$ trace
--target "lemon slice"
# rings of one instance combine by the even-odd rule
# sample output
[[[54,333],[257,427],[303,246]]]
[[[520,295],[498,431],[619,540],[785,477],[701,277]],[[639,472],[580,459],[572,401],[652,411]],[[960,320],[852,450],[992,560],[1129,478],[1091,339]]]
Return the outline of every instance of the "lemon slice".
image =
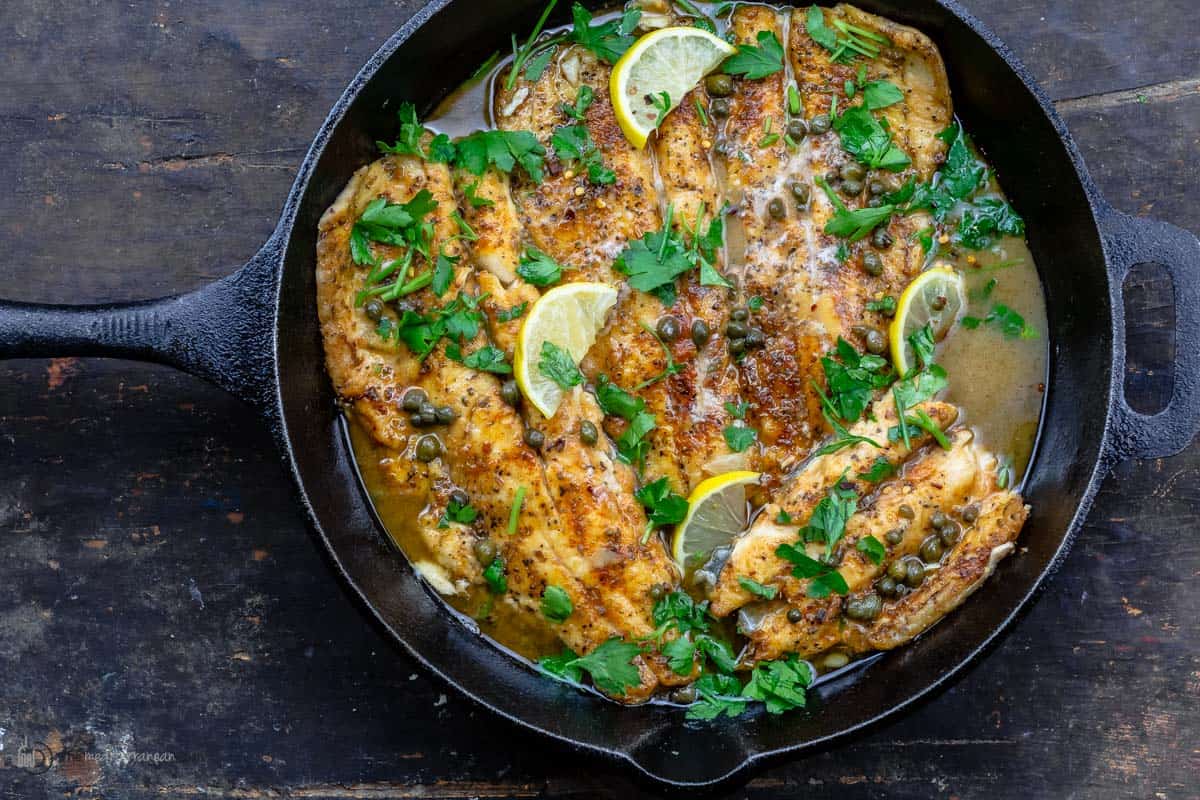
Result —
[[[695,27],[667,27],[648,34],[637,40],[615,65],[610,78],[610,94],[618,122],[628,140],[637,148],[643,148],[663,112],[673,110],[700,81],[736,51],[734,47],[716,36]],[[664,109],[664,94],[667,101]]]
[[[729,544],[736,535],[746,528],[748,520],[745,486],[759,481],[760,473],[749,471],[733,471],[709,478],[697,485],[688,499],[689,509],[684,521],[677,527],[672,543],[672,555],[682,570],[707,557],[716,547]]]
[[[576,363],[583,359],[604,324],[607,313],[617,303],[618,289],[601,283],[578,282],[561,285],[550,290],[538,299],[528,313],[519,333],[514,358],[514,374],[519,387],[526,398],[546,417],[552,417],[562,401],[563,389],[538,369],[543,343],[551,342],[566,351]]]
[[[967,305],[963,276],[948,267],[936,267],[923,272],[905,289],[899,300],[895,317],[889,329],[890,349],[897,374],[906,375],[915,364],[916,358],[908,338],[921,327],[930,324],[935,341],[940,341],[955,323]]]

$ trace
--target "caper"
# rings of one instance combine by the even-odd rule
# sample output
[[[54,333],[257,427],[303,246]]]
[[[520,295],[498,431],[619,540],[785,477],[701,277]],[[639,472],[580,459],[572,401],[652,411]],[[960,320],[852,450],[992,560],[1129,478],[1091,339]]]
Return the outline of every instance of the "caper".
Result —
[[[930,303],[931,308],[936,311],[942,311],[946,306],[948,301],[946,297],[938,294]]]
[[[456,414],[452,406],[444,406],[438,407],[435,412],[435,417],[438,424],[444,425],[448,425],[452,423],[456,417]]]
[[[886,596],[890,596],[895,593],[896,583],[890,576],[884,575],[876,584],[876,588],[879,593]]]
[[[863,186],[862,182],[858,180],[852,180],[848,179],[842,181],[840,189],[842,193],[849,197],[853,197],[858,195],[862,192]]]
[[[959,540],[961,533],[961,526],[956,522],[952,520],[938,530],[938,534],[942,542],[946,547],[950,547]]]
[[[870,195],[874,196],[878,196],[886,193],[886,188],[883,182],[877,179],[868,182],[867,188]]]
[[[523,435],[523,439],[526,445],[536,450],[540,450],[545,445],[545,436],[543,432],[534,428],[526,428]]]
[[[430,418],[436,419],[436,407],[430,402],[427,401],[420,404],[419,413],[423,416]]]
[[[809,129],[813,134],[820,135],[827,133],[831,127],[830,117],[826,114],[821,114],[813,117],[809,123]]]
[[[732,339],[736,339],[745,338],[749,332],[749,327],[745,322],[735,320],[730,322],[726,325],[725,332],[726,336]]]
[[[786,208],[781,198],[776,197],[770,200],[768,204],[768,212],[771,217],[776,220],[783,220],[786,216]]]
[[[730,353],[735,356],[743,354],[746,349],[746,341],[742,338],[728,339],[728,348]]]
[[[821,668],[827,671],[832,671],[845,666],[849,663],[849,656],[843,652],[833,651],[823,656],[821,660]]]
[[[899,516],[905,519],[911,520],[915,518],[915,511],[909,504],[903,504],[899,507],[898,512]]]
[[[650,596],[655,601],[659,601],[667,594],[668,590],[664,584],[660,583],[654,583],[650,590]]]
[[[803,612],[797,608],[791,608],[787,613],[787,620],[793,624],[799,624],[803,619]]]
[[[911,588],[903,583],[897,583],[894,592],[894,597],[898,599],[902,598],[911,592]]]
[[[884,537],[887,542],[888,543],[893,545],[898,544],[903,540],[905,533],[903,528],[895,528],[887,532]]]
[[[980,508],[978,504],[972,503],[963,508],[961,512],[962,521],[968,524],[974,524],[978,519],[980,512]]]
[[[657,335],[664,341],[671,342],[677,339],[681,332],[681,322],[676,318],[670,315],[666,315],[658,319],[656,327]]]
[[[464,491],[460,489],[455,489],[449,494],[449,501],[459,506],[466,506],[469,502],[469,495]]]
[[[890,233],[885,228],[881,227],[876,229],[872,235],[872,245],[878,249],[887,249],[891,247],[894,240]]]
[[[422,405],[428,402],[428,397],[426,392],[418,388],[412,388],[405,392],[402,399],[402,409],[408,412],[413,413],[420,411]]]
[[[862,269],[871,276],[880,276],[883,272],[883,265],[882,260],[878,254],[872,251],[868,251],[863,254],[861,260]]]
[[[749,310],[744,307],[736,307],[731,311],[730,318],[735,321],[740,322],[746,322],[749,318]]]
[[[883,203],[882,199],[878,196],[870,196],[867,201],[867,207],[872,208],[877,208],[882,207]]]
[[[734,89],[733,79],[729,75],[719,73],[708,76],[705,82],[707,91],[711,96],[721,98],[727,97],[733,93]]]
[[[882,332],[877,329],[872,328],[863,336],[865,345],[868,352],[876,355],[884,353],[888,347],[888,341]]]
[[[930,535],[923,540],[920,546],[919,555],[924,562],[932,564],[939,562],[944,551],[943,544],[938,535]]]
[[[580,424],[580,438],[582,442],[588,445],[595,445],[598,440],[598,432],[596,427],[590,420],[583,420]]]
[[[810,190],[807,184],[799,181],[793,181],[789,187],[791,192],[797,203],[802,206],[808,203],[810,196]]]
[[[377,298],[373,298],[365,303],[364,307],[364,311],[368,318],[374,321],[379,321],[382,317],[384,310],[384,304]]]
[[[504,402],[509,405],[515,407],[520,403],[521,396],[519,388],[515,380],[509,380],[505,381],[501,386],[501,396]]]
[[[725,98],[716,98],[710,101],[709,109],[713,116],[720,118],[727,117],[731,114],[732,106],[731,101]]]
[[[693,683],[673,689],[670,693],[669,697],[672,702],[683,705],[689,705],[696,701],[697,697],[697,691]]]
[[[415,428],[421,428],[428,427],[435,422],[431,419],[420,413],[417,413],[410,416],[410,424]]]
[[[747,349],[755,349],[765,347],[765,334],[761,329],[755,328],[751,328],[745,339]]]
[[[796,118],[789,121],[786,127],[787,134],[797,141],[804,139],[808,133],[808,126],[804,120]]]
[[[905,568],[905,572],[904,583],[911,588],[917,588],[923,583],[925,575],[924,566],[920,559],[912,556],[907,556],[903,561]]]
[[[826,566],[837,567],[841,565],[844,555],[844,551],[839,548],[830,553],[822,554],[817,560]]]
[[[477,561],[484,566],[490,565],[496,557],[496,548],[493,542],[487,538],[475,540],[473,546],[473,550]]]
[[[711,332],[710,328],[706,322],[699,319],[693,321],[691,328],[691,338],[694,344],[697,348],[701,348],[707,343],[711,336]]]
[[[897,583],[903,582],[907,575],[907,567],[902,559],[898,559],[889,564],[887,571],[887,576]]]
[[[856,181],[860,183],[866,178],[866,169],[860,164],[856,162],[849,162],[841,167],[840,171],[840,175],[843,180],[850,181]]]
[[[442,455],[442,444],[436,435],[431,434],[423,436],[417,441],[416,450],[416,459],[422,462],[429,462]]]
[[[936,529],[939,529],[946,525],[950,518],[941,510],[935,510],[929,520],[931,526]]]
[[[852,619],[865,621],[876,619],[882,610],[882,601],[878,594],[872,592],[860,597],[851,597],[846,603],[844,609],[846,616]]]
[[[826,173],[825,178],[827,183],[835,187],[840,183],[841,179],[839,170],[833,169]]]

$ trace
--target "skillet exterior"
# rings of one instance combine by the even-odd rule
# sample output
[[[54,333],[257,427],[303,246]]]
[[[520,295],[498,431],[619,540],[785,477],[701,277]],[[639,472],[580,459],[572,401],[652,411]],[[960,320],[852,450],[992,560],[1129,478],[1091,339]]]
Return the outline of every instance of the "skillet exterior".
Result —
[[[627,709],[540,677],[479,636],[468,619],[455,619],[389,544],[361,488],[322,362],[313,269],[318,218],[355,169],[372,158],[375,139],[389,135],[398,99],[429,108],[469,74],[513,30],[527,30],[543,0],[482,4],[469,0],[435,0],[394,35],[364,67],[332,110],[302,164],[276,233],[242,271],[191,294],[140,304],[75,309],[0,302],[0,357],[51,355],[114,355],[162,362],[193,372],[247,399],[264,413],[292,472],[305,508],[335,567],[381,624],[407,651],[460,691],[501,716],[572,746],[623,761],[660,786],[708,786],[734,779],[767,759],[824,748],[898,712],[944,685],[997,639],[1061,562],[1085,517],[1103,475],[1121,458],[1164,456],[1188,444],[1200,420],[1200,242],[1178,228],[1119,215],[1100,199],[1061,120],[1007,48],[950,0],[862,0],[861,7],[922,29],[936,40],[945,58],[960,115],[1001,175],[1011,200],[1027,219],[1049,306],[1050,368],[1040,442],[1023,491],[1036,509],[1020,542],[1022,549],[950,620],[901,650],[872,658],[855,670],[814,690],[810,712],[779,718],[758,714],[716,724],[684,724],[681,709],[655,705]],[[1163,262],[1175,277],[1178,324],[1175,398],[1163,414],[1144,418],[1129,409],[1120,393],[1124,369],[1124,326],[1120,284],[1129,266],[1145,259]]]

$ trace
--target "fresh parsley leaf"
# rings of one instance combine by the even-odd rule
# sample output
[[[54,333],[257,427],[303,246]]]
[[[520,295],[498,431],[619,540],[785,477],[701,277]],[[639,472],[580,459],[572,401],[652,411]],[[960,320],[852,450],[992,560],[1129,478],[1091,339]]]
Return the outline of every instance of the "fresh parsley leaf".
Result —
[[[857,511],[858,496],[854,489],[841,488],[841,479],[828,490],[826,495],[815,507],[807,525],[800,529],[799,534],[802,542],[816,542],[826,544],[826,554],[832,554],[833,548],[840,540],[844,534],[846,525],[851,516]]]
[[[934,363],[934,355],[936,345],[930,322],[916,330],[907,337],[907,341],[912,348],[919,364],[922,368]]]
[[[857,106],[845,111],[834,120],[833,127],[839,134],[843,149],[869,168],[876,169],[885,169],[898,172],[911,165],[911,158],[893,143],[892,136],[865,107]]]
[[[724,438],[731,451],[741,453],[750,447],[757,439],[757,432],[752,428],[740,425],[730,425],[723,429]]]
[[[886,550],[883,544],[873,536],[867,535],[858,540],[856,544],[856,549],[864,554],[870,561],[876,565],[881,564],[886,554]]]
[[[656,419],[654,415],[648,412],[643,411],[636,414],[630,421],[626,429],[617,439],[618,456],[623,460],[636,466],[640,469],[643,465],[650,446],[646,437],[656,426]]]
[[[581,683],[583,674],[581,669],[576,664],[579,658],[578,654],[569,648],[564,648],[560,654],[544,657],[538,660],[537,664],[540,669],[551,677],[577,685]]]
[[[756,37],[758,45],[737,44],[737,52],[725,61],[722,69],[727,74],[744,76],[751,80],[761,79],[784,69],[784,54],[782,44],[773,31],[759,31]]]
[[[530,81],[537,81],[545,71],[549,64],[555,52],[556,47],[549,47],[532,57],[525,63],[524,72],[524,77]]]
[[[585,125],[569,125],[557,128],[551,137],[551,144],[558,159],[564,162],[581,164],[586,171],[590,182],[601,185],[613,184],[616,179],[614,172],[604,166],[603,158]]]
[[[885,80],[876,80],[869,82],[862,86],[864,106],[871,111],[880,110],[904,101],[904,93],[894,84]]]
[[[562,348],[550,341],[545,341],[542,345],[538,367],[541,373],[552,380],[563,389],[569,389],[583,383],[583,377],[572,357]]]
[[[965,247],[974,250],[980,250],[990,247],[994,242],[996,236],[1023,236],[1025,230],[1024,221],[1005,200],[998,198],[984,198],[975,201],[962,212],[956,233],[957,241]]]
[[[793,516],[785,510],[781,509],[776,516],[775,521],[779,525],[791,524],[794,520]]]
[[[965,317],[963,323],[969,327],[978,327],[980,323],[990,325],[998,329],[1007,338],[1034,339],[1038,338],[1038,332],[1027,324],[1022,315],[1004,304],[996,303],[986,317],[982,320],[976,320],[973,325],[968,325]]]
[[[588,84],[582,84],[579,88],[577,92],[576,98],[573,104],[564,103],[560,106],[560,110],[567,116],[577,121],[582,122],[585,120],[586,112],[594,101],[594,91]]]
[[[652,610],[652,618],[657,629],[654,638],[660,638],[664,632],[670,629],[678,630],[681,635],[692,632],[707,633],[710,626],[708,609],[709,605],[707,601],[696,603],[690,595],[683,591],[674,591],[664,596],[655,603]]]
[[[688,256],[686,248],[672,229],[673,207],[669,207],[663,229],[645,234],[642,238],[629,243],[614,263],[614,268],[626,277],[631,288],[653,294],[665,305],[672,305],[675,299],[675,279],[693,267],[693,262]]]
[[[433,292],[439,297],[445,294],[453,280],[454,274],[454,269],[460,258],[456,256],[448,256],[444,253],[438,254],[430,287]]]
[[[541,610],[544,617],[553,622],[561,623],[567,620],[573,612],[573,604],[568,592],[556,585],[547,585],[543,592],[541,600]]]
[[[637,391],[643,389],[680,372],[684,369],[683,365],[675,361],[670,347],[655,330],[643,322],[639,322],[642,328],[657,341],[664,353],[665,363],[663,370],[657,375],[645,380],[636,387]]]
[[[672,108],[672,101],[669,93],[663,90],[659,95],[651,97],[651,102],[658,112],[656,120],[654,124],[655,129],[659,128]]]
[[[821,456],[835,453],[843,449],[861,444],[868,444],[877,448],[882,447],[869,437],[851,434],[826,408],[823,412],[823,417],[835,433],[831,440],[815,451],[813,456]],[[820,390],[814,383],[814,387],[819,393]],[[822,398],[823,403],[828,402]]]
[[[682,522],[687,515],[688,507],[687,499],[671,491],[668,480],[665,476],[642,487],[634,493],[635,498],[648,510],[648,522],[652,528]]]
[[[510,510],[507,531],[509,535],[516,535],[518,528],[519,517],[527,491],[526,485],[519,485],[515,492],[513,501]]]
[[[513,61],[507,78],[505,82],[505,88],[511,91],[515,85],[518,76],[521,72],[524,65],[534,52],[536,44],[549,17],[557,3],[557,0],[550,0],[540,16],[529,36],[523,45],[518,48],[515,33],[512,38]]]
[[[667,658],[669,668],[678,675],[689,675],[695,667],[695,655],[696,645],[690,640],[682,635],[663,644],[659,651]]]
[[[764,702],[767,712],[773,714],[780,714],[790,710],[806,707],[806,690],[815,678],[815,672],[811,665],[794,654],[789,654],[785,659],[762,663],[755,667],[750,680],[742,690],[742,696]]]
[[[495,202],[488,198],[477,196],[480,180],[478,179],[463,188],[464,196],[472,208],[491,207],[495,205]]]
[[[877,312],[889,317],[894,316],[897,306],[897,301],[895,297],[890,294],[878,300],[870,301],[865,304],[865,309],[868,311]]]
[[[845,241],[839,242],[835,250],[835,260],[840,264],[844,264],[849,259],[850,253],[846,243]]]
[[[595,393],[598,405],[605,414],[618,417],[629,421],[645,409],[645,401],[625,391],[610,381],[605,375],[601,375],[598,380]]]
[[[856,422],[870,403],[876,390],[887,387],[895,377],[889,362],[882,357],[858,352],[852,344],[839,337],[834,350],[821,359],[829,394],[822,396],[822,402],[832,414],[848,423]]]
[[[456,150],[455,145],[445,133],[432,136],[427,148],[424,142],[427,131],[418,118],[415,105],[410,102],[402,102],[397,113],[400,125],[396,141],[390,144],[380,141],[376,143],[379,151],[389,154],[414,156],[436,163],[448,163],[454,160]]]
[[[939,426],[923,409],[913,409],[913,416],[903,415],[899,424],[888,429],[888,437],[890,441],[898,441],[905,437],[905,426],[913,426],[929,433],[944,450],[951,450],[951,443]]]
[[[493,594],[502,594],[506,592],[508,587],[505,572],[505,562],[501,557],[497,556],[493,560],[483,571],[482,575],[488,587],[489,591]]]
[[[895,212],[895,206],[887,204],[874,208],[869,207],[850,211],[831,188],[825,178],[819,176],[815,181],[824,191],[836,211],[824,227],[824,232],[854,242],[863,239]]]
[[[862,480],[877,483],[889,477],[895,473],[895,468],[887,458],[883,456],[877,456],[868,471],[864,473],[858,473],[857,477]]]
[[[808,9],[806,20],[806,29],[812,39],[830,52],[830,58],[834,63],[849,64],[861,56],[871,59],[876,58],[880,53],[880,45],[890,44],[890,40],[878,33],[852,25],[835,16],[833,20],[833,29],[826,24],[824,14],[820,7],[813,6]]]
[[[743,686],[735,676],[717,673],[705,673],[693,684],[697,690],[698,700],[689,706],[686,716],[688,720],[712,720],[724,715],[728,717],[736,717],[745,711],[751,700],[740,695]]]
[[[595,26],[591,25],[592,16],[580,3],[575,3],[572,8],[574,26],[569,35],[570,40],[576,42],[610,64],[615,64],[636,39],[632,34],[641,19],[641,9],[627,9],[621,17]]]
[[[641,684],[640,674],[637,666],[631,662],[641,654],[641,647],[635,643],[625,642],[615,637],[608,640],[586,655],[568,663],[567,667],[576,667],[585,671],[590,675],[595,686],[605,693],[616,696],[624,695],[630,688]]]
[[[482,175],[490,165],[503,172],[512,173],[519,164],[535,183],[541,183],[544,177],[543,166],[546,152],[533,133],[526,131],[511,131],[489,130],[470,134],[457,142],[456,164],[477,176]]]
[[[540,287],[545,287],[558,283],[562,277],[562,268],[555,260],[545,253],[534,247],[530,246],[523,251],[516,271],[518,275],[528,283]]]
[[[448,502],[446,510],[439,522],[437,527],[441,529],[448,527],[450,522],[469,525],[478,517],[478,511],[468,503],[461,504],[452,499]]]
[[[724,402],[724,409],[733,419],[744,420],[749,407],[749,402],[740,402],[736,403],[730,402]]]
[[[747,308],[753,312],[760,310],[764,304],[764,299],[760,296],[751,296],[747,302]]]
[[[459,346],[455,343],[447,344],[446,351],[447,357],[459,362],[468,367],[476,370],[498,374],[508,374],[512,372],[512,367],[507,363],[504,351],[490,345],[486,345],[464,357]]]
[[[738,582],[747,592],[766,600],[771,600],[775,598],[778,593],[778,587],[774,586],[766,586],[753,579],[743,576],[738,576]]]
[[[509,322],[519,318],[524,314],[529,304],[528,301],[519,304],[508,309],[502,310],[497,313],[497,320],[500,322]]]
[[[737,666],[737,660],[730,645],[725,641],[706,634],[695,634],[695,642],[698,650],[719,670],[729,673],[733,672]]]

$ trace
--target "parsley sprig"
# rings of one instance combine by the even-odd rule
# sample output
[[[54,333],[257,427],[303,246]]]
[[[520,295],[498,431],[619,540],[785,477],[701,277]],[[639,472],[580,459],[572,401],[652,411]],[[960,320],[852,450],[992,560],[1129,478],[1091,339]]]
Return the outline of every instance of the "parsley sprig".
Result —
[[[598,185],[609,185],[616,182],[616,174],[604,164],[602,155],[592,139],[586,126],[580,124],[558,127],[552,135],[551,144],[558,159],[567,163],[577,163],[583,167],[591,183]]]
[[[758,45],[742,44],[737,45],[738,52],[727,59],[722,68],[726,74],[741,75],[750,80],[759,80],[784,69],[784,54],[782,44],[773,31],[758,31],[756,38]]]
[[[808,9],[806,20],[806,29],[813,40],[830,52],[830,58],[834,63],[848,64],[860,57],[875,59],[880,53],[880,46],[890,45],[890,40],[881,34],[850,24],[835,16],[832,28],[827,25],[822,9],[813,5]]]
[[[603,692],[616,696],[623,696],[632,688],[641,684],[640,672],[632,660],[641,655],[643,646],[614,637],[604,642],[587,655],[581,657],[567,647],[560,655],[541,658],[537,664],[542,670],[553,677],[575,684],[581,683],[584,672],[590,676],[594,685]]]
[[[834,208],[834,213],[824,228],[824,232],[854,242],[861,240],[870,234],[873,230],[892,216],[897,207],[891,204],[885,204],[874,208],[868,207],[850,211],[829,185],[824,176],[818,176],[815,181],[823,190]]]

